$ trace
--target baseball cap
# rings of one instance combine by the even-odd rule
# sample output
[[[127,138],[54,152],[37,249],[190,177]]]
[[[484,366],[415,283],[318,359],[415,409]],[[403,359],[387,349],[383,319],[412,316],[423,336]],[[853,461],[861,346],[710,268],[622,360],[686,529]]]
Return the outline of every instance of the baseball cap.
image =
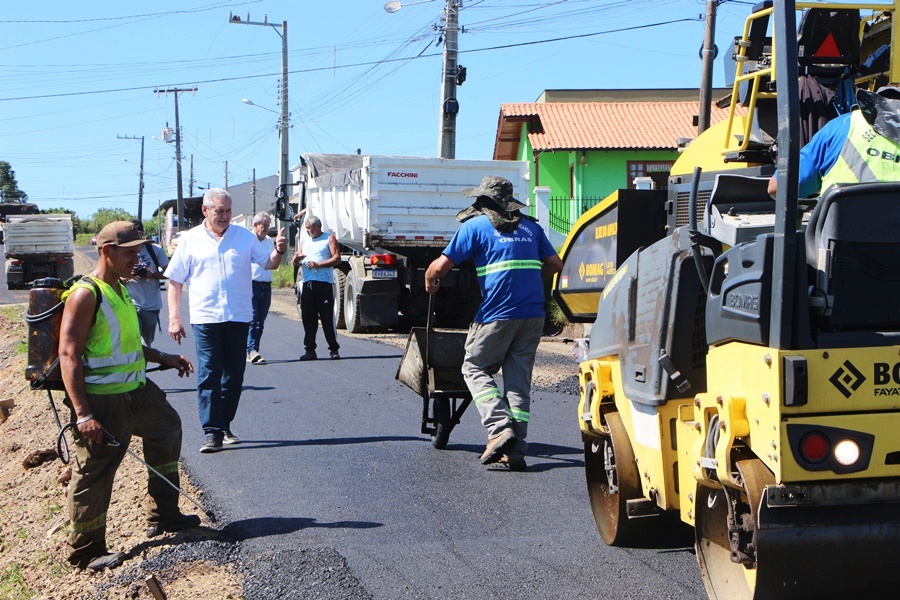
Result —
[[[138,230],[134,223],[127,221],[114,221],[103,227],[97,236],[97,245],[98,249],[106,245],[114,245],[120,247],[131,247],[149,243]]]

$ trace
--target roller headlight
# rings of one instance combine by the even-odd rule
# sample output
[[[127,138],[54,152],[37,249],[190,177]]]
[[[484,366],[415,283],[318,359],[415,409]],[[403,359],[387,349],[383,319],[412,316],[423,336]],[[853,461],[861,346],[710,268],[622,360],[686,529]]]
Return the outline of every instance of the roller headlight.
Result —
[[[855,464],[859,459],[861,455],[861,450],[859,446],[854,440],[848,439],[843,439],[836,444],[833,452],[835,460],[841,465],[845,467],[849,467]]]

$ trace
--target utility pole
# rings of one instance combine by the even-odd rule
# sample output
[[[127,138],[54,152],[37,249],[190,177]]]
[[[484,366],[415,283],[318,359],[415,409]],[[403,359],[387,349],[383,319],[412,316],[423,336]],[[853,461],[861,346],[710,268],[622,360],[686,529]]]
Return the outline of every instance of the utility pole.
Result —
[[[701,51],[702,65],[702,73],[700,91],[698,127],[698,136],[710,127],[711,115],[713,68],[716,56],[715,35],[716,10],[720,0],[708,0],[707,5],[705,34],[703,47]]]
[[[157,95],[170,93],[174,94],[175,106],[175,132],[176,154],[176,172],[177,194],[177,218],[178,222],[176,231],[181,231],[184,226],[184,205],[181,163],[182,158],[181,151],[181,131],[179,118],[178,97],[179,93],[187,92],[196,93],[197,89],[196,86],[188,89],[171,88],[173,89],[155,89],[154,91]]]
[[[443,32],[444,43],[443,58],[443,81],[441,99],[441,111],[439,127],[439,157],[455,159],[456,118],[459,111],[459,104],[456,97],[456,90],[460,73],[458,65],[458,36],[459,32],[458,19],[459,10],[462,4],[462,0],[445,0],[445,24]]]
[[[195,181],[194,180],[193,155],[191,153],[190,157],[189,180],[189,198],[193,198],[194,194],[193,190]]]
[[[256,176],[255,167],[252,170],[252,185],[251,189],[252,209],[252,213],[255,217],[256,211]]]
[[[224,161],[224,189],[228,189],[228,160]]]
[[[240,16],[229,13],[229,22],[233,24],[239,24],[272,27],[280,35],[282,42],[282,73],[280,85],[280,104],[279,127],[280,148],[279,171],[279,184],[286,195],[290,182],[289,145],[289,122],[290,114],[288,110],[288,50],[287,21],[282,21],[279,32],[275,23],[269,23],[265,14],[262,22],[251,22],[249,12],[243,22]]]
[[[136,140],[140,139],[141,143],[141,154],[139,172],[139,192],[138,199],[137,218],[142,221],[142,209],[144,185],[144,136],[139,137],[135,136],[122,135],[118,135],[117,139],[131,139]]]

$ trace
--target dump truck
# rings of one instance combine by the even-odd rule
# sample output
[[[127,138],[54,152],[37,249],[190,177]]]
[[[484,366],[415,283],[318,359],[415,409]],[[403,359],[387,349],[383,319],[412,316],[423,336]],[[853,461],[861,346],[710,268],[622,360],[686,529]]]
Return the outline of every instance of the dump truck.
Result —
[[[25,289],[34,280],[47,277],[52,277],[64,280],[74,277],[74,244],[72,220],[69,214],[47,214],[45,215],[9,215],[4,226],[4,250],[6,261],[6,274],[8,289]]]
[[[592,324],[579,365],[580,394],[576,415],[583,442],[587,494],[600,538],[610,546],[647,545],[678,521],[692,527],[700,572],[709,598],[821,598],[880,595],[900,582],[893,560],[900,550],[900,289],[900,181],[832,185],[817,198],[798,198],[797,171],[801,126],[800,75],[833,90],[847,84],[872,91],[900,79],[900,63],[886,60],[897,37],[896,2],[841,4],[778,1],[755,6],[734,46],[737,70],[729,118],[698,135],[673,166],[666,192],[621,191],[602,202],[577,221],[561,252],[565,267],[553,282],[553,293],[570,319]],[[779,183],[775,199],[769,196],[766,183],[777,169]]]
[[[430,263],[439,256],[459,226],[455,215],[475,201],[464,196],[464,189],[477,187],[485,175],[501,176],[512,182],[517,197],[527,204],[529,167],[526,161],[464,160],[436,158],[310,154],[302,156],[304,186],[300,193],[299,209],[305,209],[304,219],[312,214],[322,219],[323,231],[335,234],[341,251],[341,262],[334,270],[335,325],[352,333],[375,329],[382,330],[398,325],[402,313],[414,321],[424,321],[428,308],[428,297],[424,285],[424,273]],[[448,327],[467,327],[476,313],[481,297],[474,266],[468,260],[443,277],[435,305],[438,323]],[[298,245],[306,234],[302,225],[298,230]],[[296,287],[299,302],[299,279]]]

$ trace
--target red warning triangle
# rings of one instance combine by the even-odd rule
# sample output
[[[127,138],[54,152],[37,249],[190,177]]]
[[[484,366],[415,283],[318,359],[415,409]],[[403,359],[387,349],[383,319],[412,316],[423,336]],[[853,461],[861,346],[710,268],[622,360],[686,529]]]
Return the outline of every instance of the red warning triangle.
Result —
[[[818,58],[836,58],[841,56],[841,52],[839,50],[832,34],[828,32],[828,35],[817,50],[815,51],[814,56]]]

